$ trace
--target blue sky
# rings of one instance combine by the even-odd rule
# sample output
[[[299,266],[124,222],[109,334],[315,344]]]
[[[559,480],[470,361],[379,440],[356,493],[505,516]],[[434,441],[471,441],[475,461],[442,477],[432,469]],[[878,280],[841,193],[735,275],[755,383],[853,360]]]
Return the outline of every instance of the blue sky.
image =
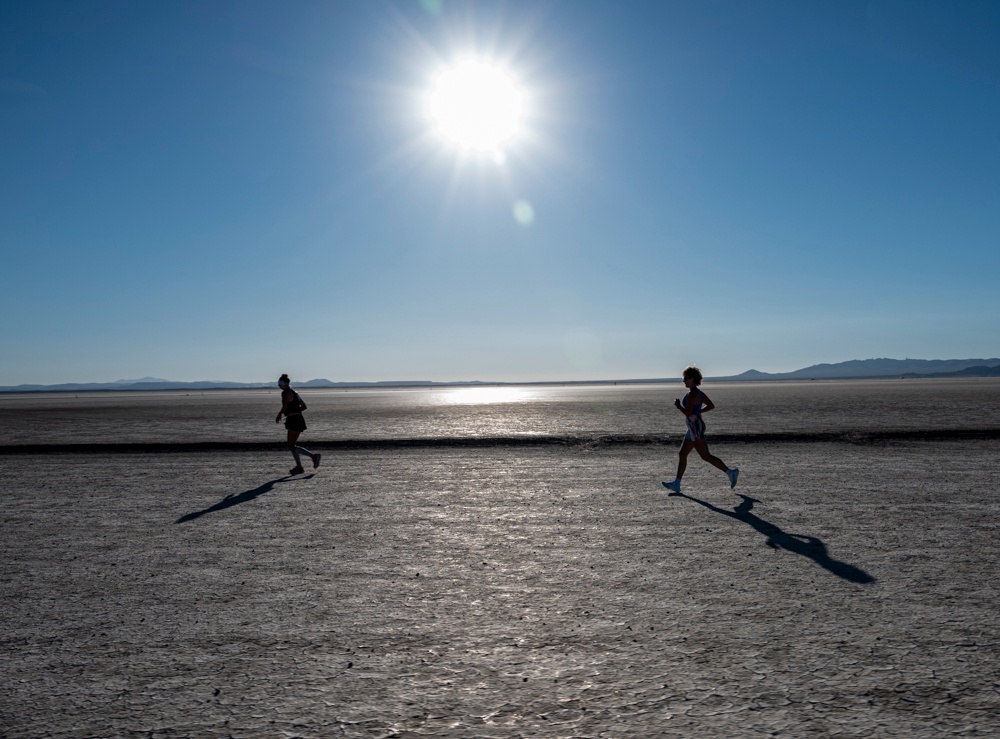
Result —
[[[993,357],[1000,353],[1000,6],[994,2],[704,2],[575,0],[524,2],[329,0],[322,2],[32,2],[0,4],[0,252],[4,266],[0,336],[0,384],[106,381],[150,375],[178,380],[266,380],[284,371],[301,380],[536,380],[673,376],[692,361],[714,376],[755,368],[778,373],[817,363],[879,356],[923,358]],[[452,148],[432,131],[422,103],[436,67],[469,53],[493,60],[518,80],[529,103],[524,137],[506,148],[503,162]],[[515,202],[530,203],[535,219],[525,225],[512,216]]]

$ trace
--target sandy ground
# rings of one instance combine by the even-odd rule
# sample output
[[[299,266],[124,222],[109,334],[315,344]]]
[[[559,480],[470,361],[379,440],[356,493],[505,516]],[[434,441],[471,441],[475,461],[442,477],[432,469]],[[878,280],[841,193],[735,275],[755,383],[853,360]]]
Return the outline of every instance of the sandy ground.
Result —
[[[958,442],[731,444],[714,449],[745,472],[735,493],[720,473],[692,458],[683,496],[668,496],[659,481],[673,477],[674,448],[645,445],[328,452],[318,473],[288,479],[287,453],[120,454],[17,454],[0,457],[3,472],[0,589],[3,605],[0,737],[312,737],[995,736],[1000,732],[1000,626],[998,620],[1000,440]]]

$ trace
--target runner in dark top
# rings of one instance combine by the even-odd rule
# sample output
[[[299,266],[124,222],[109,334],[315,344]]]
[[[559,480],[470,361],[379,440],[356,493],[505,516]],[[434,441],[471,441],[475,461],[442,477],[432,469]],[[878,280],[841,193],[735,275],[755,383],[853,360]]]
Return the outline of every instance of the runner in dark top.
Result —
[[[300,455],[304,455],[310,458],[313,468],[318,468],[321,458],[321,454],[312,452],[296,444],[299,436],[307,427],[302,413],[307,407],[298,394],[290,386],[290,381],[287,374],[283,374],[277,382],[282,391],[282,406],[274,422],[279,423],[284,415],[287,432],[287,445],[295,460],[295,466],[290,471],[291,475],[301,474],[305,471],[301,463]]]

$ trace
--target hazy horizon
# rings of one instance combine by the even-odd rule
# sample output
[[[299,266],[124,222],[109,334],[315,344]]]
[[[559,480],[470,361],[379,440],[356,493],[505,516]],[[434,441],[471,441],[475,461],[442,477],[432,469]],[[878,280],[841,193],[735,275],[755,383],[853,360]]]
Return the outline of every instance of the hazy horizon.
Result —
[[[875,370],[879,363],[893,363],[892,373],[884,375],[890,376],[901,371],[916,373],[953,372],[966,367],[981,366],[995,367],[1000,363],[1000,358],[932,359],[895,359],[882,357],[831,363],[823,362],[783,372],[773,372],[752,368],[730,375],[706,375],[706,379],[725,380],[753,373],[776,377],[799,373],[817,368],[824,369],[834,368],[849,369],[848,365],[866,365]],[[351,378],[333,378],[321,376],[293,378],[293,384],[299,385],[314,382],[327,382],[338,385],[375,385],[382,384],[431,383],[437,385],[460,384],[532,384],[588,382],[600,383],[619,382],[667,381],[680,378],[670,374],[656,376],[638,377],[594,377],[578,379],[556,379],[507,381],[484,377],[439,379],[433,378],[385,378],[374,380]],[[242,381],[220,378],[202,378],[194,380],[147,376],[114,380],[82,381],[69,380],[62,382],[45,384],[32,382],[0,387],[56,387],[94,384],[104,386],[165,383],[178,385],[215,383],[224,384],[246,384],[267,387],[273,384],[273,380],[263,379]],[[851,379],[852,375],[829,375],[830,379]],[[867,375],[863,374],[852,376],[858,378],[881,376],[877,374]]]
[[[1000,4],[865,0],[831,3],[554,0],[543,4],[510,1],[306,0],[285,7],[263,2],[138,4],[15,1],[0,6],[0,250],[9,275],[0,298],[0,386],[92,382],[156,374],[178,382],[220,378],[249,383],[286,372],[297,378],[560,381],[671,376],[693,362],[711,376],[733,376],[752,368],[772,374],[864,356],[990,357],[999,352],[1000,197]],[[488,126],[472,114],[484,108],[507,128]]]

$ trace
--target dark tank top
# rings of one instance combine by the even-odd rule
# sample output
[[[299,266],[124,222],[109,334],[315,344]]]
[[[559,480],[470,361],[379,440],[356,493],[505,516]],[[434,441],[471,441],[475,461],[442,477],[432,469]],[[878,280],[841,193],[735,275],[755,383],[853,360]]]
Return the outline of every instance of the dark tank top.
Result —
[[[301,413],[303,409],[301,401],[298,394],[294,390],[288,389],[288,390],[292,395],[292,399],[287,404],[286,415],[291,415]]]
[[[696,402],[692,411],[693,416],[700,418],[703,406],[703,394],[697,387],[688,394],[698,393]],[[686,395],[683,400],[683,404],[686,405],[688,396]]]

